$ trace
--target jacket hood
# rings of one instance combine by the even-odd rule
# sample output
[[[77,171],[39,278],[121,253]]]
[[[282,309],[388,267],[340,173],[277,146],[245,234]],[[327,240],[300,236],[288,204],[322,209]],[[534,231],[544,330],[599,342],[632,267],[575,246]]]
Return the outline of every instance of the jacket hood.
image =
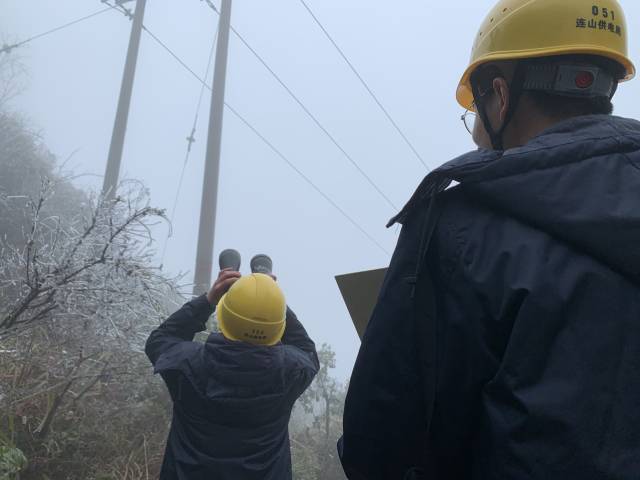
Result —
[[[500,152],[480,150],[466,154],[442,166],[428,175],[402,211],[390,223],[401,221],[419,205],[423,205],[436,192],[442,191],[454,180],[461,184],[455,188],[460,188],[490,208],[500,211],[564,241],[636,282],[640,281],[640,122],[607,115],[594,115],[574,118],[557,124],[546,130],[522,147]]]

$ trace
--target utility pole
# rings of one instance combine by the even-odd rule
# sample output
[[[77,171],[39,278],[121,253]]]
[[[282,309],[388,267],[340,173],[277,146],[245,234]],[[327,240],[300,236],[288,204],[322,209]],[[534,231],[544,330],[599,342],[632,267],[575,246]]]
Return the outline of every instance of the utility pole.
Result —
[[[132,26],[119,98],[116,115],[107,162],[102,192],[104,198],[113,200],[118,182],[128,118],[136,67],[145,9],[147,0],[137,0]]]
[[[228,48],[232,0],[222,0],[220,14],[211,103],[203,185],[196,261],[193,294],[199,295],[207,291],[210,286],[213,260],[213,248],[217,203],[221,142]]]

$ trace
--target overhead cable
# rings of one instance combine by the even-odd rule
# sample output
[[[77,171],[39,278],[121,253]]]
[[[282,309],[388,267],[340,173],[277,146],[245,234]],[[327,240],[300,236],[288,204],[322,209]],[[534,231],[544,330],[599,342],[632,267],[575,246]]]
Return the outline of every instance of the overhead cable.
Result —
[[[383,252],[388,255],[391,254],[357,222],[348,214],[333,200],[326,194],[307,176],[299,169],[279,150],[267,139],[250,123],[233,108],[229,104],[225,103],[228,109],[250,129],[275,153],[290,167],[327,201],[337,210],[355,227],[371,241]]]
[[[180,195],[187,164],[192,150],[192,146],[195,141],[195,133],[197,128],[198,120],[205,89],[207,86],[206,82],[208,78],[217,41],[218,31],[218,25],[216,29],[209,54],[203,82],[202,81],[192,126],[189,136],[186,138],[187,142],[187,147],[181,172],[169,220],[171,226],[173,223],[178,202]],[[166,237],[160,263],[163,265],[169,238],[173,235],[170,227]]]
[[[33,36],[14,44],[4,44],[0,49],[0,53],[10,53],[14,49],[22,46],[30,42],[43,37],[67,28],[72,26],[76,24],[94,17],[112,9],[109,7],[95,12],[49,30]]]
[[[292,162],[279,150],[252,124],[225,100],[225,106],[243,123],[275,153],[307,183],[328,202],[344,217],[383,252],[388,255],[391,254],[372,236],[352,217],[324,192]],[[207,89],[211,91],[211,87],[201,78],[164,43],[161,41],[147,29],[148,33],[150,33],[153,39],[164,49],[184,68],[188,71],[202,84],[204,84]]]
[[[374,101],[378,106],[395,129],[425,168],[429,169],[429,168],[424,160],[417,150],[390,114],[352,63],[311,9],[305,1],[306,0],[299,0],[321,30],[347,64]]]
[[[200,82],[206,84],[202,78],[192,69],[171,49],[161,40],[154,34],[143,24],[143,30],[156,42],[176,60],[184,68],[195,78]],[[207,88],[211,89],[210,87],[206,86]]]
[[[232,25],[231,30],[285,90],[311,119],[316,125],[342,153],[347,159],[365,179],[392,208],[395,212],[399,209],[394,203],[380,188],[345,149],[344,149],[336,139],[282,79],[276,73],[268,64]],[[210,0],[204,0],[215,12],[219,14],[218,10]]]

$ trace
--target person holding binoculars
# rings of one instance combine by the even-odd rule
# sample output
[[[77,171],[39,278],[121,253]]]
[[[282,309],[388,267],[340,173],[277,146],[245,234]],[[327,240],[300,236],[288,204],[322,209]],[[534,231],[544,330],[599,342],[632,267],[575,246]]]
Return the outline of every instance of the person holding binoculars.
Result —
[[[256,255],[251,262],[252,275],[240,275],[240,254],[234,250],[226,250],[220,254],[220,273],[208,293],[189,301],[152,332],[146,343],[145,351],[154,367],[154,373],[159,373],[165,382],[173,400],[173,416],[160,476],[161,480],[186,479],[280,480],[292,478],[288,425],[293,404],[309,385],[320,368],[315,345],[294,313],[286,304],[284,296],[273,275],[271,259],[265,255]],[[204,330],[209,317],[215,310],[220,332],[212,332],[205,343],[193,342],[194,334]]]

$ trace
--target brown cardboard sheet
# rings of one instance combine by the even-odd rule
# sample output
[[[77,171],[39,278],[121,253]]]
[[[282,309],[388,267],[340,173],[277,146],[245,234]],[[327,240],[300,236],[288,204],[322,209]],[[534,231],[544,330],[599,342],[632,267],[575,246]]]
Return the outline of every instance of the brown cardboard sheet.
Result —
[[[335,277],[337,283],[353,322],[359,337],[362,338],[371,315],[376,304],[377,300],[387,268],[379,269],[340,275]]]

